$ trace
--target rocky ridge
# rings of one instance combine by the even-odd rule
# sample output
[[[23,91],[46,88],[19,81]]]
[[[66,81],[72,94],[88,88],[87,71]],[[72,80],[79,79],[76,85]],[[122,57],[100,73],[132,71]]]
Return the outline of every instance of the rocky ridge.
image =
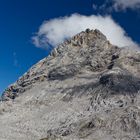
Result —
[[[36,64],[26,73],[13,84],[8,87],[4,92],[2,96],[3,103],[1,103],[0,112],[0,122],[3,129],[0,129],[1,139],[4,140],[31,140],[44,138],[47,139],[57,139],[78,140],[82,139],[91,140],[106,140],[130,140],[134,139],[138,140],[140,137],[140,99],[140,52],[126,48],[120,48],[111,44],[103,34],[98,30],[91,30],[87,29],[87,30],[78,34],[71,39],[66,41],[53,50],[51,54]]]

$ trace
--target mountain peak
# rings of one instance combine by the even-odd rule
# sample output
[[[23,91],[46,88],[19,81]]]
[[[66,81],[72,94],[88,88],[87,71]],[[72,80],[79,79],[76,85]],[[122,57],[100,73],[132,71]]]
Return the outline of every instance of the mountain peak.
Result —
[[[112,47],[117,48],[117,47],[112,45],[107,39],[106,36],[97,29],[93,30],[87,29],[86,30],[81,32],[77,34],[71,38],[66,40],[61,44],[57,45],[59,46],[55,48],[54,49],[51,53],[51,55],[56,56],[58,54],[62,54],[63,52],[65,53],[67,51],[71,51],[68,49],[73,49],[77,50],[78,48],[80,49],[84,48],[87,52],[88,50],[89,52],[90,48],[94,48],[95,51],[99,49],[101,50],[110,49],[110,47]]]
[[[59,45],[63,45],[61,46],[66,45],[67,45],[71,43],[71,45],[78,46],[82,46],[84,45],[91,46],[91,42],[92,42],[96,41],[97,43],[97,40],[103,41],[107,41],[107,39],[105,35],[104,35],[97,29],[93,30],[87,29],[86,30],[81,32],[74,36],[70,39],[67,40],[63,43]]]
[[[13,84],[8,87],[4,92],[2,96],[3,103],[2,101],[0,108],[0,116],[1,128],[0,126],[1,139],[10,140],[18,140],[20,139],[25,140],[29,139],[31,140],[44,138],[49,139],[67,139],[65,140],[73,139],[77,140],[81,139],[86,140],[91,140],[95,137],[100,140],[107,139],[122,139],[131,138],[135,139],[139,138],[140,126],[139,121],[140,123],[140,112],[139,108],[140,102],[140,53],[135,51],[128,50],[127,48],[120,48],[111,44],[99,30],[91,30],[87,29],[87,30],[78,34],[56,47],[49,56],[40,61],[29,69],[28,71]]]
[[[101,40],[106,40],[106,36],[99,30],[98,29],[92,30],[91,31],[88,27],[86,30],[81,32],[73,37],[74,38],[83,37],[81,36],[85,37],[88,36],[86,37],[91,37],[91,36],[97,39],[98,38],[103,39]]]
[[[13,84],[8,87],[4,92],[2,96],[3,99],[9,100],[10,98],[14,98],[18,96],[22,93],[33,87],[36,82],[40,82],[49,79],[65,79],[65,78],[74,76],[83,71],[96,72],[101,72],[105,70],[109,70],[118,65],[116,61],[118,61],[120,57],[120,56],[125,58],[126,57],[127,59],[127,56],[124,57],[122,49],[112,45],[107,39],[105,35],[103,35],[100,31],[96,29],[95,30],[86,29],[86,30],[81,32],[70,39],[59,45],[57,46],[59,47],[54,48],[49,56],[40,61],[35,65],[26,73],[21,77]],[[135,69],[136,73],[139,70]],[[133,71],[131,70],[129,69],[129,71]],[[8,98],[6,97],[8,94]],[[131,55],[130,52],[129,55]],[[136,54],[135,57],[137,56]]]

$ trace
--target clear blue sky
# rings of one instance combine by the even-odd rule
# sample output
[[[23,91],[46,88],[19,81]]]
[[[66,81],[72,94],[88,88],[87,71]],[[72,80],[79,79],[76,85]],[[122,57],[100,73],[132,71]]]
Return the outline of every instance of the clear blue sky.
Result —
[[[70,15],[74,13],[84,14],[85,15],[98,14],[100,13],[101,15],[105,14],[104,11],[98,10],[93,9],[93,2],[98,6],[102,5],[104,2],[104,0],[0,0],[0,92],[6,88],[10,84],[14,82],[20,76],[25,72],[34,64],[41,59],[48,55],[49,51],[35,47],[31,42],[31,38],[35,32],[37,32],[39,27],[45,19],[46,20],[53,19],[53,18],[63,16]],[[116,11],[110,13],[115,21],[121,25],[126,31],[131,38],[139,43],[140,43],[140,9],[134,10],[129,9],[125,13],[124,11],[114,12]]]

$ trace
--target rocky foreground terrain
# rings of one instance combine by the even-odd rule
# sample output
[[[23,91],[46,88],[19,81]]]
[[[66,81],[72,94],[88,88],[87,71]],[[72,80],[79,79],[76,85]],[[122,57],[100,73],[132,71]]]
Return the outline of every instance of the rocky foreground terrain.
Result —
[[[36,64],[31,69],[5,90],[2,96],[2,100],[0,106],[0,140],[54,140],[58,139],[63,140],[140,140],[140,51],[138,51],[126,48],[120,48],[111,44],[103,34],[98,30],[87,30],[78,34],[71,39],[66,41],[53,50],[51,54]]]

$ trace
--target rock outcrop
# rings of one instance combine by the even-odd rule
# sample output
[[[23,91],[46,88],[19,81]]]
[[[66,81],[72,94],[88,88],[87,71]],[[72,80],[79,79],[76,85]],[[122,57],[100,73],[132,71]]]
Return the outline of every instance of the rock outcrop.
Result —
[[[126,48],[120,48],[111,44],[103,34],[98,30],[87,30],[78,34],[71,39],[67,40],[52,51],[50,55],[39,62],[13,84],[8,87],[4,92],[2,96],[2,102],[0,108],[0,139],[3,140],[46,140],[52,139],[81,140],[79,139],[88,140],[131,140],[133,139],[138,140],[140,137],[140,61],[140,52]]]

